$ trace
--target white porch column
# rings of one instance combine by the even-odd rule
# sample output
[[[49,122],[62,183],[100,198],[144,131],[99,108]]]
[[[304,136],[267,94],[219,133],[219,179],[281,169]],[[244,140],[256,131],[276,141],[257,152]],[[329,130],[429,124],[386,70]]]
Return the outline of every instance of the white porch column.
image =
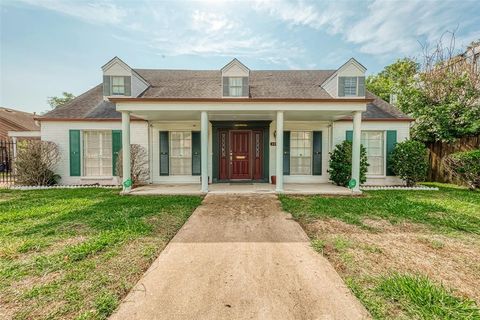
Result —
[[[208,192],[208,115],[206,111],[202,111],[201,114],[201,191],[205,193]]]
[[[361,147],[360,149],[361,143],[361,117],[362,111],[356,111],[353,115],[353,129],[352,152],[352,179],[355,179],[357,185],[353,189],[353,191],[360,191],[360,153]]]
[[[131,191],[131,186],[126,186],[123,184],[131,179],[131,161],[130,157],[131,153],[130,148],[131,150],[130,143],[130,113],[124,110],[122,113],[122,166],[123,170],[122,175],[122,179],[123,193],[127,193]]]
[[[283,181],[283,142],[284,120],[284,111],[277,111],[276,128],[276,192],[284,192]]]

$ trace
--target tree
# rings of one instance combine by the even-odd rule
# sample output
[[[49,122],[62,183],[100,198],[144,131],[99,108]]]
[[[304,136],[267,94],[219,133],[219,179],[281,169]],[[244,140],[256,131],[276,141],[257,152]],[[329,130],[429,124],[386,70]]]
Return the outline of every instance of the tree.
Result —
[[[53,110],[54,109],[63,105],[73,100],[76,97],[71,93],[67,92],[63,92],[61,97],[56,97],[58,96],[52,97],[48,97],[47,101]]]
[[[390,94],[402,95],[402,89],[404,88],[414,81],[414,77],[419,70],[419,65],[415,60],[408,58],[399,59],[392,64],[387,66],[378,74],[368,76],[366,80],[366,86],[368,90],[386,101],[390,100]]]
[[[341,143],[337,145],[334,150],[330,154],[329,167],[328,171],[330,178],[336,185],[343,186],[347,186],[351,178],[352,164],[352,142],[346,140]],[[366,182],[366,176],[367,168],[369,165],[367,159],[366,150],[361,144],[360,167],[360,181],[357,181],[358,185]]]
[[[147,152],[145,148],[138,144],[131,144],[130,151],[131,180],[134,187],[143,184],[147,182],[149,178],[149,165]],[[122,177],[123,175],[123,150],[121,150],[117,159],[115,171],[117,176]]]
[[[408,187],[414,186],[417,182],[425,180],[428,168],[428,155],[427,150],[424,144],[418,141],[410,140],[406,140],[396,144],[394,149],[390,157],[392,164],[392,168],[396,176],[400,177],[405,182]]]
[[[436,141],[451,141],[464,136],[480,134],[480,74],[469,59],[463,54],[455,54],[455,38],[452,32],[447,42],[442,38],[432,50],[424,49],[423,60],[420,64],[409,58],[401,59],[386,67],[379,74],[368,77],[366,85],[368,90],[388,101],[390,94],[397,94],[397,105],[403,112],[412,116],[415,120],[412,130],[412,137],[425,142]]]
[[[60,177],[53,172],[57,164],[60,160],[60,152],[58,146],[54,143],[49,141],[33,140],[27,140],[18,143],[17,157],[15,161],[16,177],[18,185],[40,186],[55,185]]]

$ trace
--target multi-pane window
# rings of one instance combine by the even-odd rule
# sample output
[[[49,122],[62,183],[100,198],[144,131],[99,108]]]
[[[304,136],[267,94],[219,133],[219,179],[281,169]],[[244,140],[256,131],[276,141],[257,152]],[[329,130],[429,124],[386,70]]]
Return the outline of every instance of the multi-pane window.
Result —
[[[192,175],[192,135],[190,131],[171,131],[170,134],[170,175]]]
[[[84,176],[112,176],[112,136],[111,131],[84,131],[83,136],[83,144]]]
[[[124,77],[116,76],[112,76],[112,94],[115,95],[125,95],[125,79]]]
[[[243,92],[243,79],[240,77],[229,77],[229,96],[232,96],[237,97],[242,96]]]
[[[357,94],[357,77],[345,77],[344,88],[344,92],[345,96],[356,96]]]
[[[369,165],[367,172],[367,174],[372,175],[384,175],[385,165],[384,135],[384,131],[362,131],[361,138],[361,143],[366,149],[367,153],[367,157]]]
[[[308,131],[292,131],[290,134],[290,175],[310,175],[312,166],[312,132]]]

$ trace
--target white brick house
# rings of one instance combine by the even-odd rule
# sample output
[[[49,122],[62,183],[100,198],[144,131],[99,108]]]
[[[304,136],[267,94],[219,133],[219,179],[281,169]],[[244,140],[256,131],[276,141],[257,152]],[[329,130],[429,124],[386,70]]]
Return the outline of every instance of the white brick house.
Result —
[[[133,69],[116,57],[102,67],[103,82],[70,102],[38,118],[41,124],[41,139],[58,143],[62,154],[62,160],[57,169],[62,184],[119,184],[113,168],[119,151],[129,149],[130,144],[140,144],[148,151],[151,184],[179,183],[197,183],[201,191],[208,191],[208,184],[237,181],[269,182],[272,175],[277,177],[276,191],[282,192],[284,183],[329,183],[328,168],[329,153],[336,144],[346,139],[353,140],[353,156],[352,177],[358,181],[360,142],[366,147],[370,165],[366,184],[400,184],[400,180],[392,175],[388,162],[388,155],[396,142],[409,138],[410,118],[391,105],[365,90],[365,68],[353,58],[336,70],[253,71],[235,59],[219,70],[173,70]],[[126,171],[123,180],[129,178]]]

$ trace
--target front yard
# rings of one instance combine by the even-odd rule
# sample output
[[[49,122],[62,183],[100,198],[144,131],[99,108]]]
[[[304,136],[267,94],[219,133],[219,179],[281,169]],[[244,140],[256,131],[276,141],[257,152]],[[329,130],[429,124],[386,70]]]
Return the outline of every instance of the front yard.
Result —
[[[354,293],[376,319],[480,319],[480,212],[480,193],[449,185],[438,185],[441,191],[368,191],[361,197],[300,197],[280,196],[284,210],[290,212],[302,225],[312,240],[312,247],[330,261]]]
[[[25,191],[0,190],[0,319],[102,319],[110,315],[121,299],[136,282],[159,253],[200,203],[202,198],[191,196],[139,196],[123,197],[118,195],[119,190],[101,189],[59,189],[55,190]]]

